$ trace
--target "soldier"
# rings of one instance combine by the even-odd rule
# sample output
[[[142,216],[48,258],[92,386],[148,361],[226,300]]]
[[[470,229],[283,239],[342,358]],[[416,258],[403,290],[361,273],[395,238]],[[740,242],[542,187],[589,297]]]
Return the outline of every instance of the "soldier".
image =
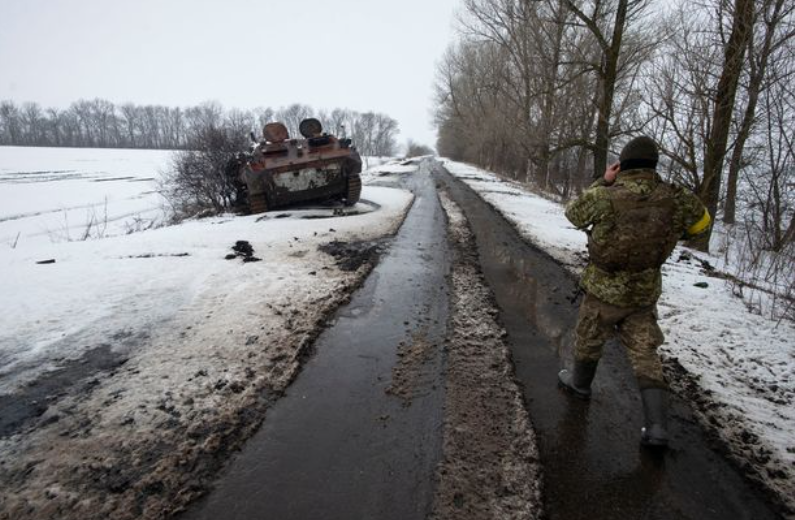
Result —
[[[630,141],[622,150],[619,162],[608,167],[603,176],[566,207],[566,217],[578,228],[587,232],[590,261],[579,282],[586,293],[579,310],[574,351],[573,370],[560,370],[559,385],[575,396],[588,400],[604,343],[616,333],[628,354],[641,392],[645,419],[640,444],[651,447],[666,447],[668,443],[667,423],[667,387],[656,350],[665,340],[657,323],[656,303],[661,293],[661,267],[680,239],[691,237],[706,231],[711,221],[709,213],[697,197],[686,189],[664,182],[655,171],[659,156],[656,144],[652,139],[642,136]]]

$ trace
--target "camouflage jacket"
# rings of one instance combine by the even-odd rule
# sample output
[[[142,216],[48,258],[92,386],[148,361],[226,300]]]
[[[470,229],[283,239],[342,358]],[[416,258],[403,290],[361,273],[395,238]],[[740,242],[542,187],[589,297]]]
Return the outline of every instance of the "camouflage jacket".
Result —
[[[660,296],[662,289],[662,277],[659,267],[636,272],[618,270],[611,272],[602,270],[590,262],[582,275],[581,284],[585,291],[610,304],[622,307],[641,307],[654,304]],[[575,226],[588,232],[593,240],[608,241],[613,227],[611,223],[615,215],[604,180],[599,180],[583,192],[581,196],[568,204],[565,214],[569,221]],[[694,194],[683,188],[675,188],[674,234],[685,238],[698,234],[706,230],[710,223],[710,216],[703,204]],[[620,171],[615,182],[636,193],[643,194],[650,193],[661,180],[652,170],[641,170]],[[649,178],[649,172],[654,173],[654,179]]]

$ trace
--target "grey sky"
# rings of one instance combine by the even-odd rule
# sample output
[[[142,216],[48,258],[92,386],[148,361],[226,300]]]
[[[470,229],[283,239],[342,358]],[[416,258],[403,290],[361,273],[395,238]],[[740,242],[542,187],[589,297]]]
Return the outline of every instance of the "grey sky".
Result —
[[[100,97],[116,102],[186,106],[215,99],[228,108],[280,107],[297,101],[319,108],[345,107],[361,111],[372,110],[386,113],[399,121],[402,141],[410,137],[427,144],[436,144],[430,116],[435,65],[453,37],[453,14],[460,0],[257,0],[128,0],[0,0],[0,99],[37,102],[45,106],[65,107],[76,99]]]

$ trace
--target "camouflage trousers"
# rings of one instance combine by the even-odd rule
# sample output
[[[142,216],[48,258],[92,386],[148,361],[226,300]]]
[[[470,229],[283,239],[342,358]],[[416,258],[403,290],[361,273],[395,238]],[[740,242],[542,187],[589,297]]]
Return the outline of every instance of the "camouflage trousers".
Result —
[[[616,334],[626,350],[640,388],[668,388],[663,377],[661,362],[656,350],[664,342],[664,336],[657,323],[656,306],[636,307],[627,308],[615,306],[602,301],[587,293],[579,309],[574,354],[576,359],[582,361],[598,361],[601,357],[604,343]]]

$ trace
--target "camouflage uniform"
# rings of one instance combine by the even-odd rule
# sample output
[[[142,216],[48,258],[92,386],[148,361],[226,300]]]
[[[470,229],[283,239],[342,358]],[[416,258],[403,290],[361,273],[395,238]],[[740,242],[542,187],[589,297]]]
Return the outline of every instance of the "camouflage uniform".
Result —
[[[655,350],[663,343],[664,337],[657,323],[656,304],[663,288],[660,267],[634,272],[622,270],[606,271],[591,262],[582,274],[581,285],[587,294],[581,306],[576,330],[575,359],[594,362],[600,359],[604,343],[617,331],[622,344],[626,349],[641,388],[665,388],[661,365]],[[566,216],[578,229],[590,228],[590,240],[600,243],[608,243],[615,238],[613,227],[615,213],[605,181],[599,180],[566,207]],[[698,234],[708,227],[710,219],[705,207],[695,195],[683,188],[673,188],[674,210],[672,234],[678,237]],[[662,182],[653,170],[638,169],[620,172],[614,184],[641,195],[648,195]]]

